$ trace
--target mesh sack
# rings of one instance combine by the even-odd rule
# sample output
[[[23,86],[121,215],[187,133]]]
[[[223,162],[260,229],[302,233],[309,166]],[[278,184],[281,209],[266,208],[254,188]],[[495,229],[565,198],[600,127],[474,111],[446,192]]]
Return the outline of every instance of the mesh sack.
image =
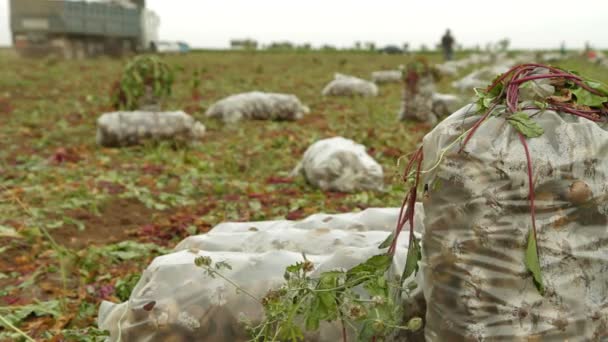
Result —
[[[401,82],[402,78],[402,74],[400,70],[386,70],[382,71],[378,71],[372,72],[371,77],[373,82],[377,84],[390,83],[397,83]]]
[[[378,88],[376,84],[353,76],[344,75],[337,73],[332,81],[323,89],[322,94],[324,96],[355,96],[372,97],[378,95]]]
[[[217,102],[210,107],[206,112],[206,116],[220,119],[226,123],[234,123],[244,119],[267,120],[287,120],[292,121],[300,119],[309,112],[309,108],[303,105],[295,95],[285,94],[257,92],[258,91],[232,95]]]
[[[608,135],[605,126],[582,118],[547,110],[534,118],[546,133],[528,140],[534,179],[538,251],[545,290],[544,297],[537,289],[524,263],[528,235],[532,226],[531,222],[526,153],[515,129],[502,117],[490,116],[472,137],[461,153],[457,153],[460,146],[450,144],[478,120],[473,104],[458,111],[442,122],[423,139],[423,170],[434,170],[424,175],[422,180],[428,188],[424,201],[425,215],[425,232],[422,239],[421,271],[423,275],[422,287],[427,306],[425,334],[428,341],[603,341],[608,339]],[[443,160],[437,164],[445,150]]]
[[[434,101],[432,96],[435,92],[434,80],[432,74],[411,73],[406,70],[404,77],[404,87],[402,99],[402,104],[398,116],[398,120],[411,120],[423,122],[433,125],[437,122],[437,117],[433,110]]]
[[[251,340],[244,328],[243,321],[259,322],[264,314],[261,304],[241,292],[236,292],[234,287],[218,276],[211,277],[193,263],[196,256],[208,256],[216,262],[224,261],[231,265],[231,269],[222,269],[221,273],[258,298],[262,297],[270,290],[284,283],[283,274],[286,266],[302,261],[302,252],[306,253],[307,259],[314,263],[316,273],[338,268],[350,268],[372,256],[386,251],[376,247],[388,236],[395,225],[400,208],[373,208],[357,213],[335,214],[316,214],[302,221],[279,221],[224,223],[217,226],[207,234],[188,238],[177,246],[175,252],[155,259],[144,272],[141,279],[134,289],[128,302],[118,304],[103,302],[98,315],[99,328],[110,330],[110,341],[244,341]],[[341,340],[342,329],[339,322],[321,324],[319,331],[307,334],[305,340],[331,342]],[[391,272],[399,275],[404,266],[407,249],[407,238],[399,243],[397,256],[393,260]],[[416,232],[420,232],[424,209],[419,205],[420,212],[416,218]],[[322,249],[317,244],[324,240]]]
[[[205,126],[189,115],[181,111],[171,112],[154,112],[134,111],[132,112],[115,112],[103,114],[97,121],[97,133],[96,138],[97,144],[106,147],[116,147],[134,145],[139,144],[147,140],[151,140],[155,141],[166,140],[190,142],[198,140],[204,136],[205,130]]]
[[[383,169],[372,157],[368,155],[364,146],[353,141],[342,137],[334,137],[315,142],[306,150],[302,159],[291,175],[302,173],[310,184],[323,190],[329,191],[352,192],[364,190],[374,190],[381,191],[383,187]]]

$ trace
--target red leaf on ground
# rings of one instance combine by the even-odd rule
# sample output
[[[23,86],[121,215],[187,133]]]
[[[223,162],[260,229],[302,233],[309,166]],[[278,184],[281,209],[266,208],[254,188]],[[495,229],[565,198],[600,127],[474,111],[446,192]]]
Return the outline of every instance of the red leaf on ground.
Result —
[[[7,99],[0,99],[0,114],[11,114],[13,110],[13,108]]]
[[[305,211],[302,209],[297,209],[295,210],[290,212],[286,215],[286,219],[291,220],[298,220],[304,218],[306,215]]]
[[[155,175],[159,175],[163,173],[164,171],[164,167],[160,165],[157,165],[145,163],[141,168],[141,172],[146,174]]]
[[[8,295],[10,296],[5,296],[0,298],[8,305],[12,305],[16,304],[21,301],[21,298],[20,298],[16,296],[12,296]]]
[[[266,179],[266,183],[269,184],[290,184],[294,182],[294,179],[290,177],[277,177],[271,176]]]
[[[123,185],[112,182],[104,181],[98,181],[96,185],[97,188],[103,191],[105,191],[109,194],[119,194],[124,193],[126,189]]]
[[[81,160],[81,158],[73,149],[69,148],[58,148],[50,158],[50,161],[55,164],[60,164],[67,163],[65,162],[75,163]]]
[[[400,150],[397,148],[392,147],[388,147],[384,149],[383,149],[382,153],[386,156],[397,158],[398,158],[404,155],[404,153]]]

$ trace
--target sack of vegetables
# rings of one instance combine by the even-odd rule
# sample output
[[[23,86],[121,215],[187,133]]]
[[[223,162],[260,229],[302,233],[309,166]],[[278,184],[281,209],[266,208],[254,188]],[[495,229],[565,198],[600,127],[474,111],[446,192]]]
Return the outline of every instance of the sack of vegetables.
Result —
[[[402,103],[398,115],[398,119],[403,121],[408,120],[423,122],[433,125],[437,122],[437,117],[433,111],[433,95],[435,91],[434,81],[439,78],[439,73],[434,67],[430,66],[425,59],[420,58],[408,63],[402,71],[403,87]]]
[[[409,259],[418,258],[427,308],[425,330],[426,341],[608,341],[608,124],[608,86],[558,68],[535,64],[517,65],[498,77],[485,89],[477,89],[478,101],[452,114],[424,138],[422,147],[413,155],[405,174],[406,180],[412,184],[397,233],[413,215],[416,198],[422,198],[425,214],[425,232],[420,242],[421,253],[410,253]]]

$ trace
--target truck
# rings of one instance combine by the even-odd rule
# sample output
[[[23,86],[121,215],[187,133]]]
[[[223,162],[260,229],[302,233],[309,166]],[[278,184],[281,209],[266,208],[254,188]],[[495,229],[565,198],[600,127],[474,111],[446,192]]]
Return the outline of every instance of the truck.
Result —
[[[120,56],[129,53],[148,50],[152,42],[158,40],[159,17],[152,11],[145,8],[145,0],[70,1],[66,0],[10,0],[10,24],[14,49],[22,56],[41,56],[54,55],[70,59],[77,59],[102,55]]]

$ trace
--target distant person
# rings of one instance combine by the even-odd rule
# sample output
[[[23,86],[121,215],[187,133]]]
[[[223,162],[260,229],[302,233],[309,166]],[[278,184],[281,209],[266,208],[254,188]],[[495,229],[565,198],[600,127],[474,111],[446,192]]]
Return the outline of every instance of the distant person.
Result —
[[[562,41],[561,44],[560,48],[560,52],[561,56],[565,56],[567,51],[566,50],[566,45],[565,41]]]
[[[447,29],[446,32],[442,38],[441,43],[444,54],[444,58],[447,62],[448,61],[452,60],[453,56],[453,49],[455,41],[452,35],[451,34],[450,29]]]

